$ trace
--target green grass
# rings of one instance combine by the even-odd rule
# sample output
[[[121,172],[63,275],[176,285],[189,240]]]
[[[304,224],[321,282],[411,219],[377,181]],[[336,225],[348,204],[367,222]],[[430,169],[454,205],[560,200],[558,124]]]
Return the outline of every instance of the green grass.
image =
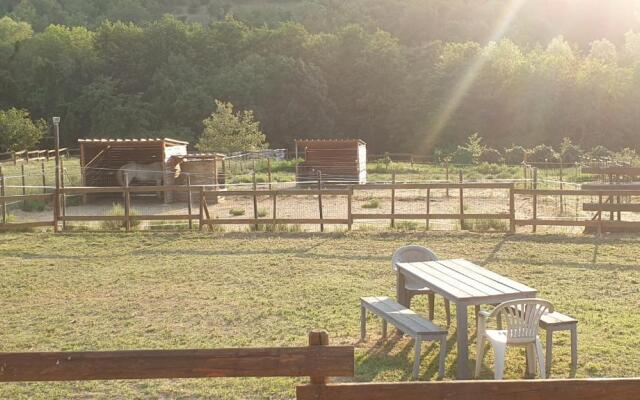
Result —
[[[362,208],[369,209],[375,209],[380,208],[380,200],[376,198],[372,198],[362,205]]]
[[[0,306],[3,311],[2,351],[51,351],[171,348],[214,348],[244,346],[305,346],[308,331],[317,327],[329,330],[331,343],[357,345],[356,381],[389,381],[410,379],[413,353],[410,341],[406,338],[380,343],[380,321],[370,319],[368,343],[359,343],[359,297],[366,295],[393,295],[395,279],[389,265],[390,254],[398,247],[410,243],[427,245],[443,258],[463,257],[538,289],[541,296],[554,302],[558,310],[579,318],[579,377],[615,377],[640,375],[640,343],[638,337],[640,293],[640,238],[609,238],[600,241],[592,238],[543,235],[533,236],[460,233],[350,233],[346,234],[264,233],[79,233],[62,234],[26,233],[0,234]],[[146,398],[289,399],[294,396],[294,384],[305,381],[287,378],[262,379],[221,379],[7,384],[0,385],[0,398],[14,399],[87,398]],[[556,333],[552,378],[569,377],[569,339],[567,333]],[[506,378],[522,378],[525,370],[524,356],[516,349],[508,353]],[[433,378],[437,372],[435,348],[425,344],[420,379]],[[455,321],[450,333],[446,373],[449,380],[455,371]],[[492,352],[488,352],[482,377],[491,378]],[[444,323],[442,301],[437,299],[436,323]],[[425,299],[417,297],[413,308],[424,314]],[[475,357],[472,329],[471,361]]]

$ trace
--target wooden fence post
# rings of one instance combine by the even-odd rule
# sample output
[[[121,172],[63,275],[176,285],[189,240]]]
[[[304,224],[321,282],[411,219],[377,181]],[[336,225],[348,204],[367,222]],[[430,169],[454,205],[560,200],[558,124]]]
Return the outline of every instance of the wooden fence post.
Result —
[[[431,189],[429,188],[427,188],[426,207],[426,215],[427,213],[426,223],[425,227],[427,231],[430,230],[430,207]]]
[[[347,201],[347,208],[348,226],[348,230],[351,231],[352,229],[353,222],[352,211],[352,204],[353,186],[349,185],[349,191]]]
[[[560,165],[559,173],[560,185],[560,189],[563,190],[564,190],[563,176],[563,163],[561,160]],[[560,195],[560,212],[563,213],[564,213],[564,196],[562,195]]]
[[[257,187],[256,176],[255,167],[252,174],[253,182],[253,203],[254,219],[257,220],[258,218],[257,196]],[[255,225],[255,230],[258,231],[259,227],[257,223]],[[255,159],[254,161],[254,168],[255,166]]]
[[[324,232],[324,224],[322,223],[323,217],[323,213],[322,192],[322,172],[320,171],[319,170],[317,174],[318,178],[318,195],[319,215],[321,223],[320,224],[320,228],[321,232]]]
[[[191,230],[193,229],[192,212],[192,200],[191,183],[190,174],[187,174],[187,205],[189,217],[188,223],[190,231]]]
[[[277,219],[277,194],[275,191],[272,196],[273,197],[272,202],[273,202],[272,213],[272,219]],[[274,226],[275,228],[275,225]]]
[[[2,197],[2,223],[6,225],[7,221],[6,199],[4,198],[5,194],[5,179],[4,175],[0,172],[0,197]]]
[[[61,205],[62,225],[62,229],[66,231],[66,193],[63,192],[61,196]],[[64,160],[60,159],[60,185],[61,189],[65,188],[65,178],[64,172],[65,170],[63,166],[63,161]]]
[[[446,180],[448,184],[450,178],[449,175],[449,164],[447,161],[445,165],[446,171]],[[447,186],[446,191],[446,197],[449,197],[449,189]]]
[[[204,228],[204,203],[205,197],[204,186],[200,186],[199,191],[199,229],[201,232]]]
[[[462,188],[463,180],[463,172],[461,169],[459,172],[459,181],[460,185],[459,192],[459,201],[460,223],[460,229],[463,230],[464,228],[465,223],[464,214],[464,207],[463,186]]]
[[[45,167],[45,163],[44,160],[41,164],[42,183],[43,185],[43,193],[46,193],[46,176]]]
[[[17,154],[14,150],[12,153],[13,161],[14,166],[17,165]]]
[[[271,160],[269,157],[267,160],[268,184],[268,187],[270,191],[272,188],[272,175]]]
[[[395,191],[396,177],[395,170],[393,170],[392,173],[392,178],[391,199],[391,228],[395,228],[395,217],[394,219],[395,211]]]
[[[26,196],[26,185],[25,168],[24,164],[21,164],[21,177],[22,191],[22,195],[25,196]],[[24,198],[23,201],[23,208],[26,204],[26,198]]]
[[[533,203],[533,215],[532,232],[535,233],[537,232],[537,208],[538,204],[537,197],[537,192],[535,192],[534,193],[532,197]],[[534,167],[533,170],[533,189],[536,191],[538,187],[537,182],[537,176],[538,176],[536,167]]]
[[[309,346],[329,346],[329,340],[328,333],[325,331],[314,330],[309,333]],[[324,376],[310,376],[310,383],[312,384],[323,385],[329,383],[329,378]]]
[[[603,221],[602,217],[603,211],[603,196],[601,193],[599,196],[599,207],[600,211],[598,213],[598,226],[597,231],[598,237],[602,237],[603,231]]]
[[[511,234],[515,234],[516,233],[516,229],[515,200],[515,195],[514,191],[515,187],[515,184],[512,184],[511,188],[509,190],[509,203],[510,211],[509,209],[510,215],[510,228],[509,230]]]
[[[214,172],[214,193],[215,191],[214,200],[214,204],[218,204],[218,197],[217,193],[219,189],[218,187],[219,183],[218,174],[217,162],[217,158],[214,154],[214,166],[213,164],[214,169],[213,174]]]
[[[123,196],[124,194],[124,201],[125,223],[125,228],[127,232],[131,230],[130,211],[130,195],[129,186],[128,173],[125,172],[123,175],[124,185]]]

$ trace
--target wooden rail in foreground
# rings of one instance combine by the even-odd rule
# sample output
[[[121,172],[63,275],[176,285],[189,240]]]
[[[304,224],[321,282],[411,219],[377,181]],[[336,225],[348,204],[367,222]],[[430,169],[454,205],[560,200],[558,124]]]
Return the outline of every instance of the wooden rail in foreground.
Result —
[[[354,348],[350,346],[328,346],[328,334],[323,331],[312,331],[309,335],[309,347],[273,348],[248,348],[201,350],[152,350],[89,352],[6,353],[0,353],[0,382],[61,381],[135,379],[195,378],[228,377],[281,377],[354,376]]]
[[[297,400],[637,400],[640,395],[640,379],[623,379],[599,380],[544,380],[435,382],[415,383],[367,383],[312,385],[297,386]]]

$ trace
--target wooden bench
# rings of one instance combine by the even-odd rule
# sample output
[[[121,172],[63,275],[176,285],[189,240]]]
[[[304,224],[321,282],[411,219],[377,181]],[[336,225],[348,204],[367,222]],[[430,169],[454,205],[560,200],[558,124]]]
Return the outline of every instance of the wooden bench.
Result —
[[[439,378],[444,377],[444,369],[446,353],[446,346],[447,330],[420,316],[413,311],[405,307],[388,297],[365,297],[361,298],[361,340],[364,341],[366,336],[366,312],[367,310],[381,318],[383,320],[382,331],[383,338],[387,338],[387,322],[392,324],[401,331],[414,339],[415,357],[412,375],[414,379],[418,378],[421,356],[421,345],[423,340],[433,341],[437,340],[440,342],[439,365]]]
[[[553,336],[553,332],[565,330],[570,331],[571,337],[571,368],[572,376],[575,375],[577,367],[577,320],[573,318],[558,312],[544,314],[540,321],[540,327],[546,331],[546,362],[547,378],[550,374],[552,358]]]

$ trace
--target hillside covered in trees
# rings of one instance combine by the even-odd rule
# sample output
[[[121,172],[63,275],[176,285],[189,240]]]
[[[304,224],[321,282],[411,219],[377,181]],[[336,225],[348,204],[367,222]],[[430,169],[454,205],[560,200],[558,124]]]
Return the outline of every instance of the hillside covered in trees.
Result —
[[[272,146],[290,146],[294,137],[358,137],[367,141],[374,152],[403,151],[431,154],[435,148],[451,151],[477,131],[489,146],[559,144],[564,136],[587,148],[600,144],[613,148],[640,147],[640,32],[637,16],[639,1],[554,0],[526,1],[365,0],[237,1],[210,0],[188,1],[148,0],[0,0],[0,81],[0,111],[14,107],[26,110],[36,119],[59,115],[63,118],[63,144],[71,144],[79,137],[171,136],[196,142],[203,130],[203,121],[215,108],[215,99],[233,103],[238,110],[253,110]]]

